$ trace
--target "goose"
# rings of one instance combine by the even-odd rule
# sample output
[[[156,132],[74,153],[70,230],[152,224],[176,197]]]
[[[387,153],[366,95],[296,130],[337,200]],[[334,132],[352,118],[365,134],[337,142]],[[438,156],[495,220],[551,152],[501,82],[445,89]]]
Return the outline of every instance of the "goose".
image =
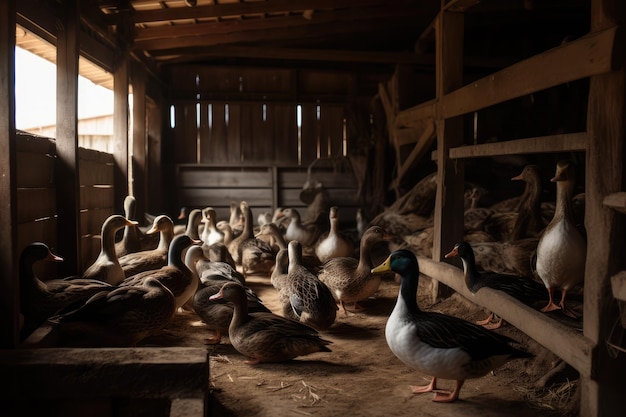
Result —
[[[228,329],[230,343],[241,354],[249,358],[245,363],[251,365],[263,362],[284,362],[297,357],[319,352],[331,352],[327,346],[332,342],[322,338],[316,330],[297,321],[266,312],[249,313],[247,305],[245,289],[237,283],[225,283],[218,293],[210,297],[211,300],[224,299],[234,304],[233,316]]]
[[[116,232],[126,226],[136,226],[137,222],[120,215],[111,215],[104,222],[101,229],[101,249],[99,254],[95,261],[83,272],[82,277],[88,279],[97,279],[113,285],[119,284],[125,277],[124,271],[119,263],[117,255],[115,251],[115,244],[114,240]]]
[[[354,255],[354,244],[343,235],[339,229],[339,219],[338,215],[339,207],[335,206],[331,206],[329,213],[329,221],[330,227],[329,231],[322,234],[317,242],[315,246],[315,253],[320,261],[323,263],[332,258],[339,257],[350,257]]]
[[[122,281],[118,286],[140,286],[146,279],[153,278],[164,284],[163,285],[175,296],[175,305],[177,309],[181,307],[190,299],[197,289],[198,284],[189,268],[186,265],[182,257],[183,251],[193,244],[198,244],[200,241],[194,241],[186,235],[177,235],[172,241],[168,253],[168,264],[159,269],[147,271],[139,273]]]
[[[75,303],[84,301],[98,292],[113,290],[113,286],[100,280],[84,279],[79,278],[73,279],[52,279],[43,281],[38,278],[33,269],[34,264],[40,261],[62,262],[64,259],[54,254],[44,242],[33,242],[24,248],[21,253],[19,263],[20,289],[20,309],[24,322],[21,337],[26,337],[47,319],[63,309]]]
[[[531,305],[540,300],[547,300],[547,294],[544,287],[539,282],[524,276],[510,274],[506,274],[490,271],[479,271],[476,266],[474,252],[471,246],[468,242],[463,241],[456,244],[452,250],[445,255],[445,259],[457,256],[462,260],[465,284],[470,291],[474,294],[484,287],[488,287],[505,293],[528,305]],[[501,318],[495,323],[490,323],[495,315],[491,312],[487,319],[476,322],[489,329],[496,329],[502,326],[503,322]]]
[[[159,233],[160,237],[158,246],[154,249],[135,252],[119,257],[118,260],[124,272],[126,278],[130,277],[138,273],[151,270],[159,269],[167,264],[167,258],[169,247],[174,236],[174,224],[170,217],[166,215],[159,215],[154,218],[152,227],[145,233],[152,234]]]
[[[160,330],[169,323],[175,312],[175,300],[172,292],[168,289],[157,278],[149,277],[138,285],[117,287],[110,291],[102,291],[95,294],[77,309],[62,313],[50,319],[56,326],[60,346],[87,347],[99,347],[112,346],[117,347],[136,346],[139,342],[155,332]]]
[[[556,168],[556,173],[550,182],[556,182],[556,206],[553,218],[545,229],[538,243],[536,259],[536,272],[547,288],[549,299],[547,305],[540,311],[547,312],[561,309],[563,313],[576,319],[576,314],[566,306],[565,301],[568,290],[584,281],[584,276],[586,257],[586,242],[577,228],[572,215],[572,199],[575,181],[574,166],[570,161],[558,161]],[[554,289],[561,289],[561,299],[558,305],[554,303],[553,298]]]
[[[347,316],[346,303],[354,303],[354,310],[362,310],[358,302],[372,296],[379,288],[381,281],[381,275],[370,273],[373,266],[371,250],[377,243],[391,240],[392,236],[388,234],[379,226],[370,226],[363,235],[360,243],[359,258],[345,257],[332,258],[322,265],[318,275],[319,279],[327,285]]]
[[[411,386],[413,393],[435,392],[433,402],[452,402],[457,400],[465,380],[481,377],[514,359],[532,358],[531,353],[513,346],[515,340],[459,318],[438,313],[421,310],[417,303],[417,294],[419,278],[419,267],[416,256],[410,250],[402,249],[392,252],[382,264],[372,269],[372,273],[380,273],[392,271],[400,275],[401,279],[399,294],[385,327],[385,338],[390,349],[397,358],[409,367],[432,376],[430,384],[423,386]],[[439,378],[455,380],[456,384],[452,393],[438,389],[436,383]]]
[[[288,266],[287,275],[280,290],[280,300],[282,304],[284,315],[299,321],[318,330],[325,330],[333,324],[336,318],[337,305],[330,290],[317,276],[302,265],[302,247],[298,241],[292,240],[288,245]]]

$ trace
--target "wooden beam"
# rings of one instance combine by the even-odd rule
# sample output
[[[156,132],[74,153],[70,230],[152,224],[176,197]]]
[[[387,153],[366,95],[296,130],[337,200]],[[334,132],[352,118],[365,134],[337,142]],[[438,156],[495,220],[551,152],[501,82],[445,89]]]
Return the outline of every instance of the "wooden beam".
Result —
[[[588,135],[585,131],[580,133],[563,134],[531,138],[506,141],[475,145],[464,146],[453,148],[449,150],[449,157],[452,159],[458,159],[495,156],[504,155],[565,152],[586,151],[588,142]]]
[[[437,178],[437,191],[435,205],[433,249],[432,254],[434,260],[440,261],[451,247],[462,238],[464,227],[463,212],[457,208],[463,207],[464,182],[464,163],[450,160],[447,150],[463,143],[463,122],[462,117],[443,119],[438,113],[436,120],[437,148],[439,152],[437,162],[438,169]],[[442,11],[439,15],[436,24],[436,97],[440,98],[461,86],[463,75],[464,14]],[[437,298],[439,289],[435,281],[433,288],[433,298]]]
[[[399,112],[396,117],[396,124],[398,128],[411,127],[419,124],[421,120],[435,117],[438,100],[434,99],[410,108]]]
[[[0,154],[0,197],[3,202],[0,206],[0,233],[3,237],[0,241],[0,348],[13,348],[18,345],[19,337],[19,288],[17,234],[17,228],[16,157],[15,102],[15,46],[16,0],[0,1],[0,45],[4,45],[3,51],[0,55],[0,148],[4,150]]]
[[[420,133],[417,142],[409,155],[400,166],[396,180],[394,182],[398,185],[401,183],[404,177],[417,161],[419,161],[430,147],[436,136],[434,120],[431,120]]]
[[[243,2],[216,4],[204,6],[188,7],[176,7],[133,12],[133,22],[138,23],[195,19],[216,18],[231,16],[303,11],[308,9],[321,10],[325,9],[384,6],[389,3],[384,0],[360,0],[357,5],[353,0],[270,0],[259,2]],[[116,15],[112,14],[109,18],[109,23],[114,23]]]
[[[57,229],[64,232],[59,236],[57,244],[59,252],[65,259],[61,266],[63,276],[75,275],[82,271],[80,245],[80,190],[78,144],[78,76],[79,42],[78,38],[80,24],[78,0],[69,0],[62,10],[63,16],[59,16],[62,22],[57,33],[57,46],[56,131],[56,153],[57,159],[56,170],[57,208],[58,217],[57,222]]]
[[[595,48],[605,52],[596,59],[603,59],[609,71],[591,74],[587,112],[588,151],[586,155],[585,180],[585,226],[588,240],[584,282],[583,333],[595,346],[591,360],[591,377],[581,379],[580,395],[581,400],[580,417],[616,417],[623,414],[624,390],[617,387],[623,387],[626,373],[626,355],[610,356],[606,344],[619,315],[618,308],[611,292],[611,277],[626,268],[623,246],[626,233],[626,223],[623,215],[604,206],[604,198],[614,193],[623,192],[626,188],[626,70],[623,66],[610,68],[619,61],[605,57],[609,53],[604,45],[596,44]],[[598,37],[615,32],[614,24],[626,22],[626,11],[621,0],[591,0],[591,30]],[[615,35],[604,40],[623,52],[626,47],[621,37]]]
[[[219,45],[208,48],[186,49],[186,54],[175,53],[171,55],[164,55],[159,51],[153,51],[152,57],[160,62],[167,61],[168,64],[180,62],[190,62],[191,60],[202,61],[213,58],[232,58],[295,60],[341,62],[388,63],[393,63],[421,65],[434,65],[434,55],[419,55],[409,52],[366,51],[293,48],[280,48],[227,45]],[[192,58],[187,54],[193,54]]]
[[[584,377],[590,377],[592,370],[590,365],[593,348],[593,343],[582,335],[578,329],[568,327],[554,320],[547,315],[538,311],[499,291],[488,288],[484,288],[473,295],[466,287],[463,276],[463,271],[456,266],[422,257],[418,257],[420,272],[425,275],[443,283],[476,304],[486,308],[501,317],[558,356],[577,370]]]
[[[144,215],[146,211],[146,202],[148,201],[147,190],[147,158],[149,153],[147,147],[146,105],[146,90],[147,76],[143,67],[136,64],[131,67],[131,79],[133,95],[132,124],[133,128],[132,137],[132,188],[130,192],[136,199],[136,219],[144,219]]]
[[[75,348],[19,349],[7,351],[0,351],[0,364],[4,370],[0,376],[3,388],[0,392],[2,400],[84,399],[111,398],[204,398],[208,392],[209,372],[209,360],[206,348],[176,347],[167,348],[157,347],[140,348],[101,348],[97,349]],[[122,376],[131,374],[132,378]]]
[[[128,158],[129,150],[129,119],[128,115],[129,109],[128,97],[129,91],[129,73],[130,59],[128,54],[123,54],[114,72],[114,103],[113,126],[113,144],[115,163],[115,178],[114,182],[115,198],[115,209],[121,212],[123,208],[123,202],[129,191],[129,162]]]
[[[369,34],[372,27],[380,27],[381,18],[400,19],[418,15],[418,8],[404,9],[404,13],[398,14],[394,11],[362,12],[355,17],[345,13],[327,13],[313,20],[308,20],[298,16],[281,18],[256,19],[248,21],[232,21],[191,25],[167,26],[168,31],[160,27],[142,30],[134,40],[134,49],[147,51],[167,50],[169,54],[176,53],[178,49],[199,46],[210,46],[249,42],[280,41],[298,39],[316,39],[323,38],[328,40],[348,34],[353,36],[357,33]],[[419,25],[419,21],[414,24]]]
[[[441,99],[441,117],[448,118],[465,114],[516,98],[562,84],[595,75],[607,73],[622,65],[625,46],[623,29],[615,26],[588,35],[579,39],[534,56],[447,94]]]

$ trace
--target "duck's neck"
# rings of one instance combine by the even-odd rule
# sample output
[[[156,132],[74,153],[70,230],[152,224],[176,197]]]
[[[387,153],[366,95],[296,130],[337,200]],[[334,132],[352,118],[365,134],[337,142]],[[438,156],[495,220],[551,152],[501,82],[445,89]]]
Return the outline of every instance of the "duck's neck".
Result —
[[[21,292],[25,295],[27,289],[34,290],[46,291],[46,284],[39,279],[36,275],[33,269],[35,260],[30,257],[26,256],[22,256],[20,259],[20,274],[21,276],[20,285],[24,286]]]
[[[118,229],[113,230],[109,228],[105,228],[102,232],[101,237],[101,255],[103,255],[109,259],[113,260],[117,260],[117,257],[115,249],[115,234]]]
[[[272,234],[276,242],[276,243],[280,249],[286,249],[287,247],[287,243],[284,237],[277,228],[275,230]]]
[[[337,235],[338,235],[339,222],[337,218],[334,218],[330,219],[330,227],[328,235],[329,237],[333,237]]]
[[[371,270],[373,266],[371,256],[371,251],[373,243],[366,239],[362,239],[361,242],[359,252],[359,259],[358,268],[361,268]]]
[[[467,254],[461,257],[464,271],[464,279],[467,287],[470,291],[474,292],[474,287],[477,283],[477,279],[480,273],[477,268],[475,263],[475,259],[473,254]]]
[[[247,300],[245,292],[242,292],[234,303],[233,314],[229,328],[229,331],[232,335],[232,330],[246,323],[249,319],[248,311]]]
[[[566,219],[570,221],[573,221],[572,205],[571,202],[573,192],[574,184],[573,180],[566,180],[562,181],[557,181],[556,188],[556,204],[554,216],[555,219]]]
[[[187,227],[186,230],[186,234],[191,238],[194,240],[200,240],[199,232],[198,231],[200,222],[200,218],[197,214],[193,213],[194,214],[189,216]]]
[[[408,313],[413,314],[417,314],[421,312],[417,304],[417,294],[419,279],[419,273],[416,278],[405,276],[401,276],[400,295],[401,300],[398,300],[396,306],[400,301],[404,302],[404,307]]]
[[[159,242],[157,249],[163,251],[168,251],[170,245],[173,238],[173,227],[168,227],[165,229],[160,231],[160,235]]]

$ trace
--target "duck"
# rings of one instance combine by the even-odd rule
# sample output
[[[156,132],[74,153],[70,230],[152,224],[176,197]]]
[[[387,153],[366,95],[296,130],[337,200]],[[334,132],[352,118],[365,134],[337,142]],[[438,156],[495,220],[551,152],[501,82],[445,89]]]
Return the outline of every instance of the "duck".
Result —
[[[534,276],[534,259],[536,255],[536,251],[539,239],[538,237],[530,237],[522,239],[504,242],[500,241],[472,241],[471,243],[478,269],[529,277]],[[465,240],[469,241],[468,235],[464,235]]]
[[[462,319],[440,313],[421,310],[417,302],[417,295],[420,271],[416,256],[409,250],[401,249],[391,253],[383,263],[372,269],[375,274],[393,271],[401,277],[399,292],[395,305],[385,325],[385,336],[387,344],[394,355],[407,366],[433,377],[427,386],[411,386],[413,393],[435,392],[433,402],[453,402],[457,400],[465,380],[481,377],[512,360],[529,358],[533,357],[532,353],[515,346],[515,340]],[[437,379],[448,379],[457,381],[452,391],[445,391],[437,388]]]
[[[276,255],[275,262],[275,266],[271,274],[270,278],[270,282],[275,289],[279,291],[283,288],[287,279],[288,270],[289,264],[289,259],[288,248],[283,248],[285,249],[280,249]]]
[[[339,208],[338,206],[331,206],[329,213],[329,223],[330,227],[329,231],[322,234],[315,245],[315,253],[320,261],[323,263],[332,258],[339,257],[349,257],[354,256],[354,244],[346,236],[342,234],[339,228],[339,218],[338,214]]]
[[[357,302],[367,299],[377,291],[381,283],[381,275],[370,273],[373,266],[371,249],[380,242],[389,241],[394,237],[378,226],[370,226],[363,235],[360,242],[359,255],[359,260],[352,257],[342,257],[332,258],[322,265],[318,275],[319,279],[327,285],[347,317],[346,303],[353,303],[354,311],[363,310]]]
[[[224,233],[219,230],[216,226],[217,220],[216,221],[217,215],[215,209],[211,207],[206,207],[202,212],[203,218],[202,222],[205,224],[202,235],[201,239],[203,242],[203,247],[208,247],[215,243],[224,242]]]
[[[330,327],[335,321],[338,308],[330,289],[313,273],[302,265],[302,246],[298,241],[292,240],[288,245],[288,264],[287,275],[282,284],[279,297],[283,308],[284,315],[299,321],[318,330],[324,330]]]
[[[62,262],[63,258],[53,253],[44,242],[32,242],[23,249],[20,255],[19,264],[20,290],[20,312],[23,318],[23,324],[20,337],[25,338],[41,324],[61,310],[75,303],[83,302],[96,293],[102,291],[108,291],[114,289],[112,285],[99,280],[85,279],[74,277],[68,277],[68,279],[51,279],[43,281],[38,278],[33,268],[36,263],[41,261]]]
[[[556,183],[556,205],[553,218],[546,227],[538,243],[536,257],[536,272],[548,291],[549,302],[540,311],[548,312],[560,309],[565,314],[570,317],[577,318],[576,314],[566,306],[565,302],[568,291],[576,285],[583,282],[584,278],[586,258],[586,242],[582,235],[577,228],[573,218],[572,199],[575,182],[575,175],[573,162],[566,160],[557,161],[555,176],[550,181]],[[561,299],[558,305],[553,300],[554,289],[561,289]]]
[[[282,211],[282,215],[290,219],[289,225],[287,227],[285,233],[285,238],[288,242],[292,240],[297,240],[305,248],[313,248],[317,240],[322,232],[316,223],[302,223],[300,214],[298,210],[294,208],[286,208]]]
[[[274,265],[274,253],[268,243],[262,240],[255,238],[253,231],[253,222],[251,209],[244,200],[240,204],[244,224],[242,233],[230,242],[228,249],[236,264],[242,266],[244,277],[249,273],[270,273]]]
[[[470,243],[463,241],[456,244],[453,249],[444,256],[446,258],[458,257],[462,260],[464,275],[464,280],[468,290],[474,294],[478,292],[481,288],[488,287],[505,293],[528,305],[532,305],[538,301],[547,299],[547,294],[542,284],[530,278],[524,276],[509,274],[505,274],[492,271],[479,271],[476,266],[474,252]],[[475,322],[491,330],[502,327],[503,321],[500,317],[496,323],[491,323],[494,314],[490,313],[487,319]]]
[[[137,226],[126,225],[124,228],[122,239],[115,244],[115,250],[118,257],[123,256],[130,253],[157,248],[158,243],[158,236],[150,235],[145,233]],[[128,219],[134,219],[136,215],[136,197],[129,195],[125,197],[124,204],[124,216]]]
[[[188,236],[193,240],[201,240],[199,232],[200,226],[202,219],[202,211],[199,209],[192,209],[189,214],[186,228],[184,233]]]
[[[191,271],[185,263],[182,254],[189,246],[199,244],[201,241],[194,241],[186,235],[177,235],[172,241],[168,253],[168,264],[159,269],[141,272],[122,281],[118,286],[138,286],[147,279],[152,278],[156,279],[160,282],[174,295],[176,309],[182,307],[193,295],[198,287],[198,283],[195,279]]]
[[[245,363],[252,365],[264,362],[285,362],[298,357],[320,352],[330,352],[329,346],[332,342],[322,338],[315,329],[299,322],[270,312],[261,312],[253,313],[248,311],[245,289],[240,284],[228,282],[224,284],[218,293],[210,297],[211,300],[223,299],[234,304],[233,316],[228,329],[230,343],[241,354],[249,358]]]
[[[158,246],[154,249],[135,252],[119,257],[118,260],[127,278],[141,272],[158,269],[166,265],[169,247],[174,236],[174,225],[172,219],[166,215],[159,215],[154,218],[152,227],[145,234],[155,234],[158,232],[160,237]]]
[[[288,250],[288,244],[278,226],[273,223],[269,223],[260,227],[258,232],[254,236],[272,243],[270,244],[276,255],[276,257],[281,250]],[[302,264],[311,271],[317,274],[321,265],[321,262],[316,254],[309,254],[305,255],[303,252],[302,259]]]
[[[125,277],[124,271],[119,262],[115,249],[115,233],[119,230],[126,226],[137,226],[138,223],[120,215],[110,215],[104,222],[101,229],[101,249],[99,254],[95,261],[82,273],[82,278],[89,279],[97,279],[113,285],[119,284]]]
[[[175,299],[171,291],[155,277],[149,277],[138,285],[117,287],[110,291],[102,291],[95,294],[78,308],[52,317],[50,321],[56,324],[55,330],[59,333],[59,346],[86,347],[130,347],[135,346],[142,340],[158,331],[162,330],[171,320],[175,312]]]

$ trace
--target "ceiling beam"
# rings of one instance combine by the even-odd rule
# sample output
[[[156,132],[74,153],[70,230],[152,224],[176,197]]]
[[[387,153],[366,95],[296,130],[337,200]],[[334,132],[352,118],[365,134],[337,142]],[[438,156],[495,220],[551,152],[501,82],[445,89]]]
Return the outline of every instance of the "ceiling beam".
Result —
[[[195,62],[215,58],[240,58],[263,59],[294,60],[339,62],[386,63],[395,63],[422,65],[434,65],[434,55],[419,55],[409,52],[365,51],[317,49],[291,48],[252,47],[242,46],[217,46],[209,48],[198,48],[192,51],[186,49],[185,54],[162,55],[154,58],[159,62],[167,61],[168,64],[180,62],[190,62],[191,57]]]
[[[200,36],[210,36],[257,30],[270,30],[296,26],[313,26],[330,23],[339,24],[351,23],[361,20],[373,20],[409,18],[411,16],[419,16],[421,12],[418,7],[383,7],[354,10],[332,11],[316,13],[312,19],[306,19],[302,15],[260,18],[243,20],[233,19],[219,22],[188,24],[142,28],[136,28],[135,42],[139,47],[145,41],[157,39],[167,39]]]
[[[135,23],[142,23],[191,19],[215,18],[240,15],[274,13],[295,11],[331,9],[354,7],[383,6],[388,4],[388,0],[361,0],[357,3],[353,0],[267,0],[269,1],[248,2],[217,4],[204,6],[167,8],[155,10],[137,11],[133,12],[133,19]],[[406,4],[416,4],[416,1],[395,1],[394,6]],[[113,19],[115,15],[113,14],[108,18]]]

